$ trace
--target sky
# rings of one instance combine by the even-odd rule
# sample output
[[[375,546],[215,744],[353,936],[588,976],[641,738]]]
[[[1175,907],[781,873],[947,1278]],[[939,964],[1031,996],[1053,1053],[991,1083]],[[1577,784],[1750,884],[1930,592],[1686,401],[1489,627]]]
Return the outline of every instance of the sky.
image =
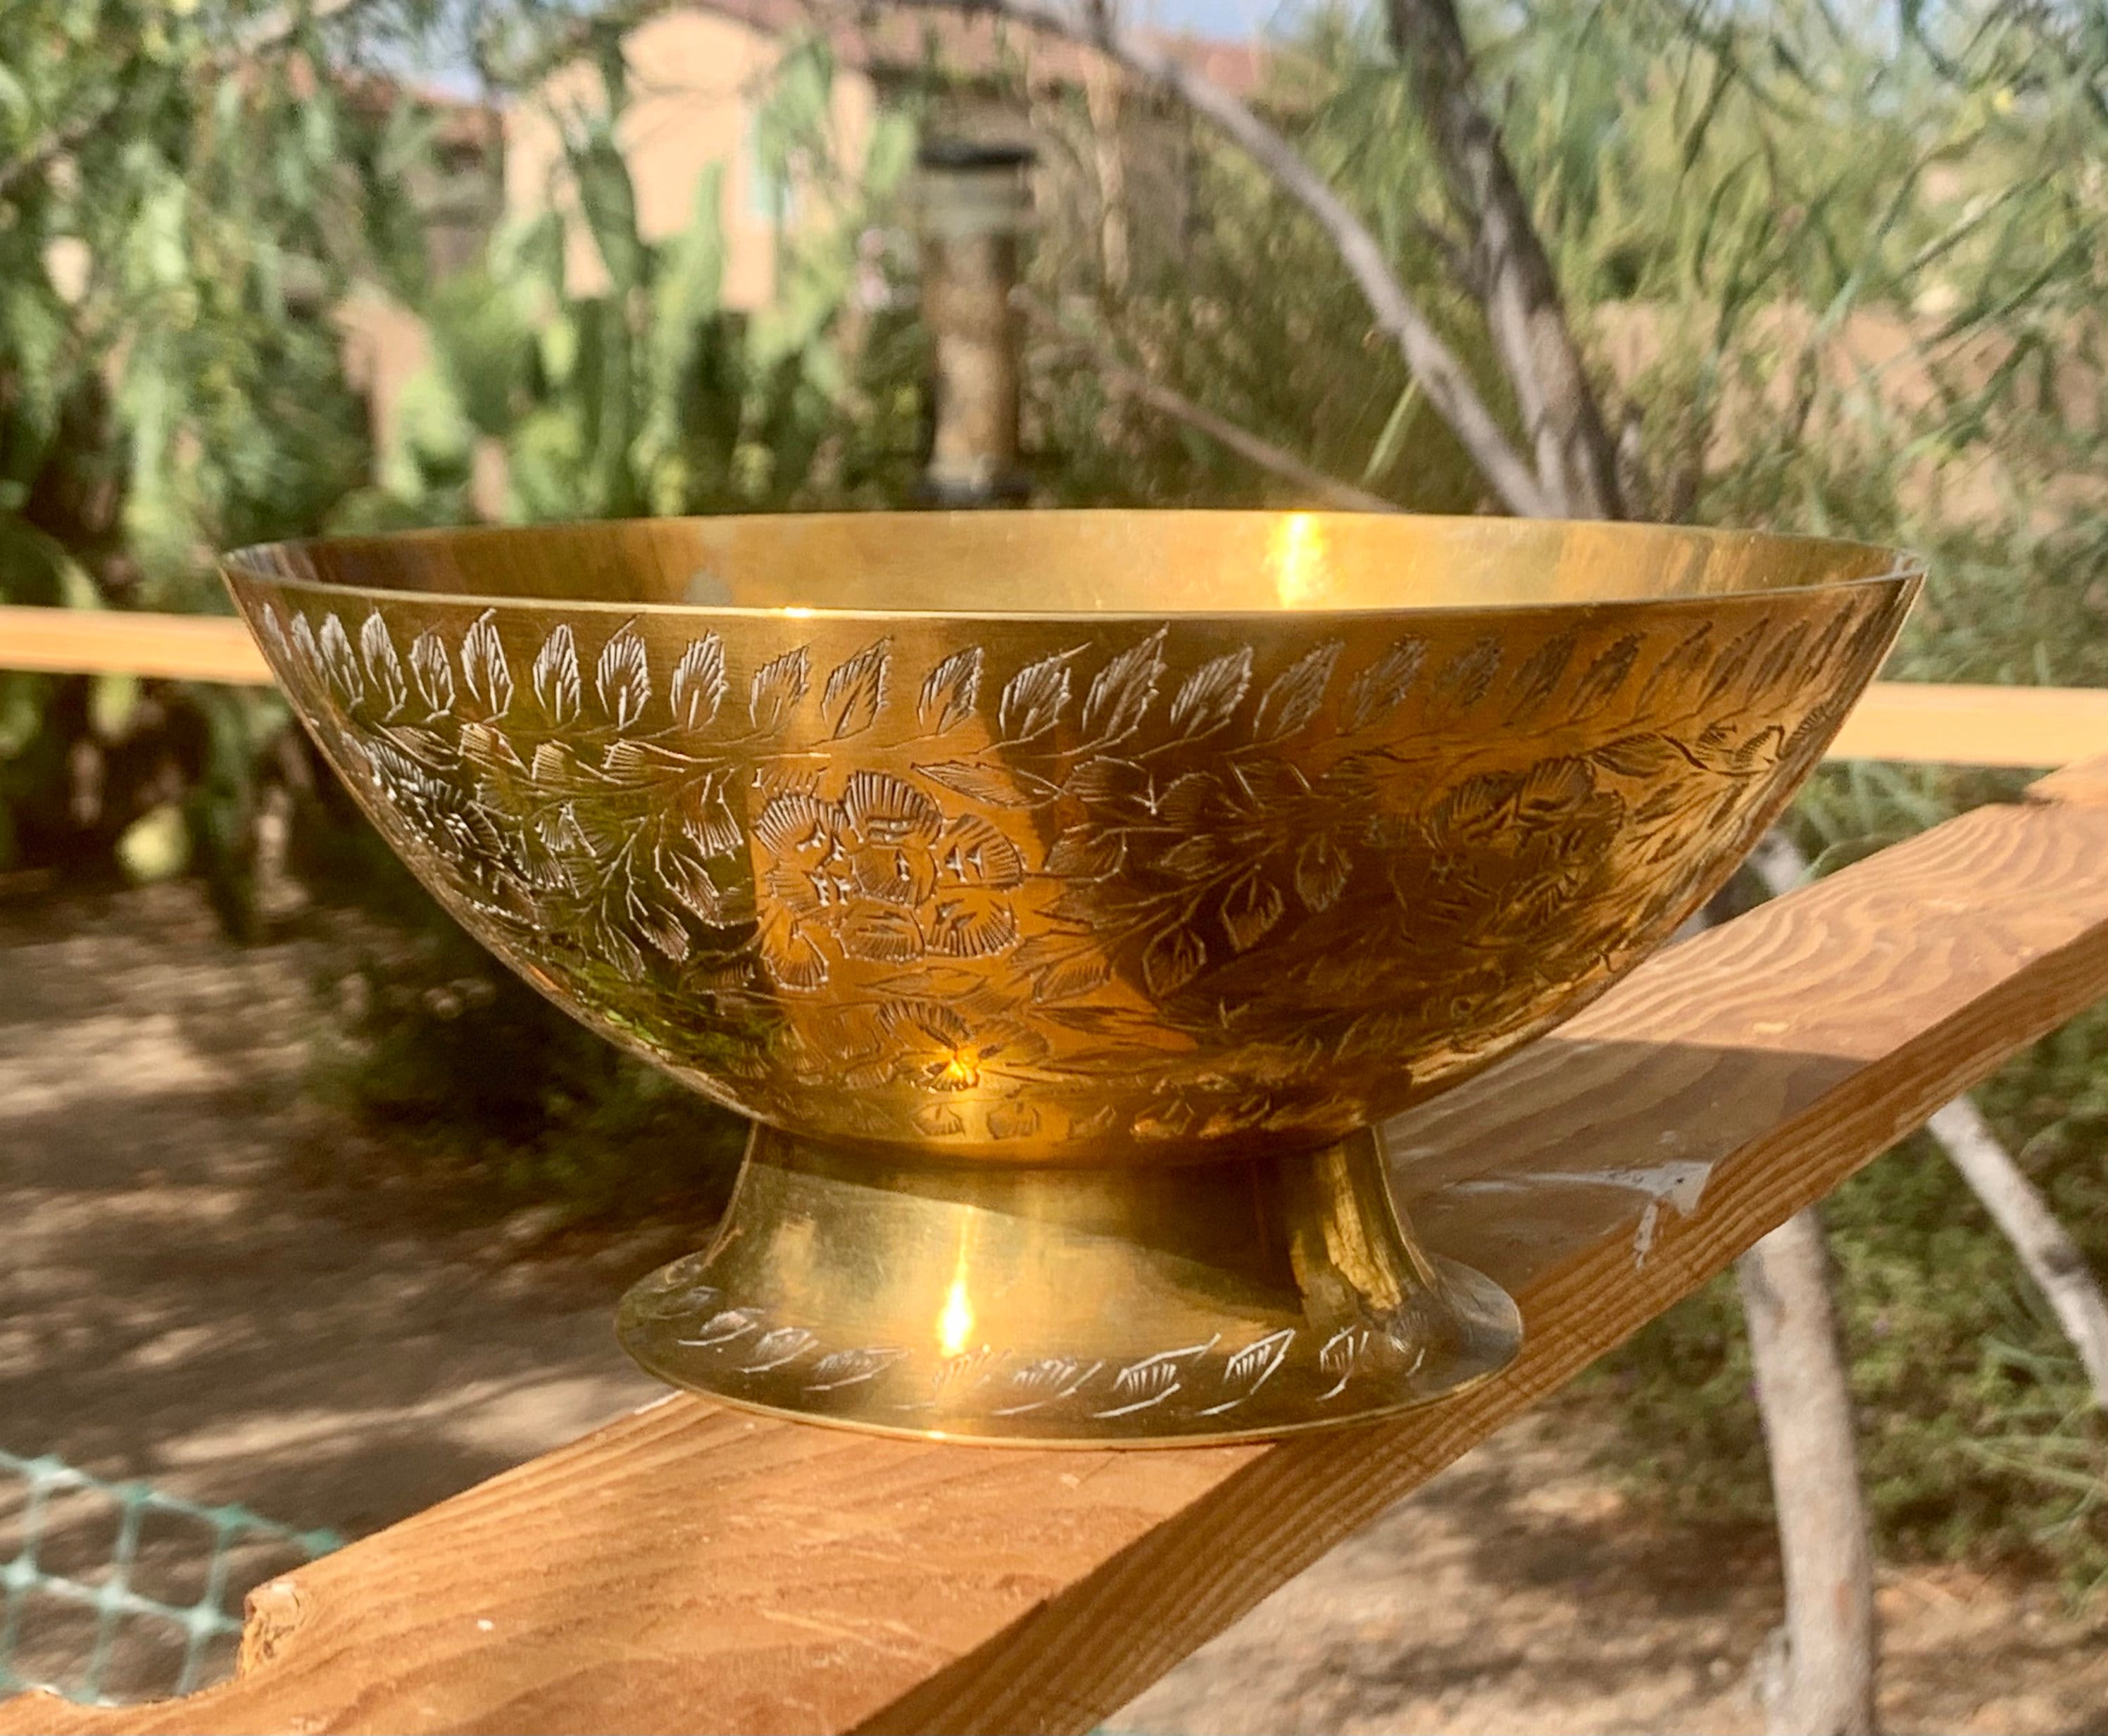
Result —
[[[1244,38],[1263,34],[1296,9],[1295,0],[1130,0],[1122,11],[1128,19],[1209,36]]]

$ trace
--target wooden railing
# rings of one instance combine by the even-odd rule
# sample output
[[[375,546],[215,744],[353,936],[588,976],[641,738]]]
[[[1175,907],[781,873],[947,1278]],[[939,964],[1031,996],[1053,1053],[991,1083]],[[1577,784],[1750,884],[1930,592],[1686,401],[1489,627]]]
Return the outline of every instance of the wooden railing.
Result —
[[[1322,1553],[1696,1287],[2030,1041],[2108,992],[2108,769],[2058,772],[2015,804],[1982,807],[1658,956],[1561,1030],[1390,1128],[1408,1208],[1431,1244],[1492,1274],[1521,1301],[1529,1335],[1517,1363],[1474,1392],[1390,1423],[1273,1445],[1139,1453],[976,1449],[870,1437],[745,1416],[674,1396],[258,1590],[236,1678],[182,1702],[107,1710],[27,1697],[0,1706],[6,1731],[1084,1730]],[[1998,764],[2045,764],[2108,751],[2108,695],[1877,687],[1854,717],[1840,753]],[[0,612],[0,663],[109,668],[88,637]],[[223,679],[259,678],[230,625],[213,667]],[[183,672],[205,679],[205,640],[189,636]]]

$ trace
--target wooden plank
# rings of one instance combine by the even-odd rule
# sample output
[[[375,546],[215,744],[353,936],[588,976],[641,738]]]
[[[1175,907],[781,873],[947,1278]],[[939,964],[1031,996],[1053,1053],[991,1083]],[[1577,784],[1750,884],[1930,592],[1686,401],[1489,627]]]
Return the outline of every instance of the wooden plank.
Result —
[[[2052,767],[2108,751],[2108,690],[2050,689],[1915,683],[1876,683],[1848,717],[1828,757],[2022,767]],[[241,623],[229,618],[0,606],[0,668],[80,673],[122,672],[148,676],[268,685],[272,677]]]
[[[1659,956],[1565,1028],[1392,1127],[1400,1190],[1432,1244],[1488,1270],[1519,1296],[1529,1333],[1519,1362],[1493,1383],[1398,1422],[1272,1446],[1142,1453],[1013,1451],[895,1441],[746,1417],[673,1397],[270,1585],[254,1597],[241,1675],[183,1702],[114,1711],[23,1699],[0,1707],[0,1728],[12,1731],[1084,1730],[1309,1562],[1649,1320],[2029,1041],[2108,992],[2108,809],[2040,799],[1976,812]]]
[[[0,668],[65,673],[127,672],[145,677],[270,686],[273,678],[245,625],[231,618],[0,605]]]
[[[1871,686],[1844,725],[1827,757],[2008,767],[2047,767],[2108,752],[2108,689],[2062,689],[1885,682]]]

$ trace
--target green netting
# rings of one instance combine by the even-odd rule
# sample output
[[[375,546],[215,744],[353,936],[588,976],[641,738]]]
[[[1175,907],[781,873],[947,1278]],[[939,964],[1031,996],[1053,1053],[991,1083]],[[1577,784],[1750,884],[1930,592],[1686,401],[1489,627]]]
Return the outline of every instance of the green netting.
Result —
[[[236,1505],[205,1506],[162,1494],[142,1482],[110,1484],[47,1455],[26,1459],[0,1449],[0,1495],[12,1509],[0,1513],[0,1540],[13,1539],[16,1552],[1,1565],[0,1692],[41,1687],[91,1704],[189,1691],[198,1685],[209,1659],[240,1632],[239,1600],[271,1570],[243,1572],[244,1566],[271,1558],[310,1560],[341,1545],[344,1540],[329,1531],[295,1531]],[[74,1531],[99,1531],[101,1522],[114,1519],[114,1541],[105,1562],[56,1572],[43,1563],[61,1506],[73,1509]],[[144,1527],[157,1521],[176,1522],[182,1530],[157,1547],[156,1571],[164,1578],[187,1578],[197,1583],[198,1595],[187,1601],[152,1595],[135,1584]],[[33,1607],[70,1608],[88,1618],[58,1639],[30,1647],[25,1630]],[[115,1694],[110,1691],[113,1666],[122,1657],[136,1678],[144,1657],[158,1678]],[[84,1503],[103,1509],[81,1518]],[[77,1534],[68,1540],[77,1554],[82,1540]]]

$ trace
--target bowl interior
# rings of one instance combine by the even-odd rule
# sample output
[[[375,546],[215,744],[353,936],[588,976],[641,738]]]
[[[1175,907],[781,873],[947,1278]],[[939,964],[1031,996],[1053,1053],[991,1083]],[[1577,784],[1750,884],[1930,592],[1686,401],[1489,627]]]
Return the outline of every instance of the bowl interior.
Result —
[[[1879,578],[1897,570],[1890,549],[1817,539],[1670,527],[1306,512],[1092,510],[739,516],[451,531],[288,544],[241,552],[229,564],[245,575],[365,589],[607,606],[1038,617],[1498,608],[1722,596]]]

